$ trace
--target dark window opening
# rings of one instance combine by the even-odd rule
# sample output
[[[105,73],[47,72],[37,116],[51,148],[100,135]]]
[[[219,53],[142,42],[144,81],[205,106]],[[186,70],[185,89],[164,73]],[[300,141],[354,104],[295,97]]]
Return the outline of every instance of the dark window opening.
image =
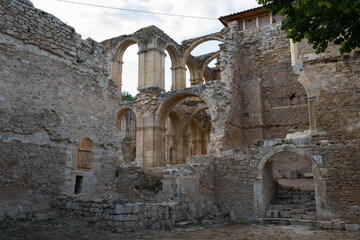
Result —
[[[295,92],[294,94],[293,92],[290,97],[290,100],[293,100],[296,96]]]
[[[82,188],[83,176],[76,176],[75,188],[74,193],[76,194],[81,193]]]

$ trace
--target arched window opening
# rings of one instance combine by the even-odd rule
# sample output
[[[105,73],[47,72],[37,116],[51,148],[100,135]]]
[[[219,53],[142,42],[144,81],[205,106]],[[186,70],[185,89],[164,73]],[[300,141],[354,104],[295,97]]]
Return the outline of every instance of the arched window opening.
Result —
[[[207,145],[210,139],[211,120],[208,109],[204,109],[199,111],[195,111],[193,115],[190,117],[189,122],[187,133],[188,134],[189,144],[190,148],[188,153],[187,156],[198,155],[207,153]]]
[[[219,51],[220,50],[219,45],[223,42],[216,40],[210,40],[203,42],[198,45],[191,51],[191,55],[196,56],[198,56],[206,54],[213,52]]]
[[[191,86],[196,86],[201,85],[208,81],[212,80],[216,80],[220,79],[220,70],[215,59],[219,57],[220,51],[219,45],[221,42],[217,40],[213,40],[205,40],[202,42],[194,43],[194,46],[190,47],[185,54],[186,60],[186,64],[189,69]]]
[[[202,78],[204,83],[206,83],[209,81],[217,80],[221,80],[220,75],[219,58],[219,54],[214,54],[213,56],[206,60],[202,67],[201,72],[201,74],[200,74]]]
[[[194,58],[190,59],[189,59],[186,64],[186,88],[198,85],[200,85],[201,80],[200,79],[200,73],[198,70],[198,69],[195,64]]]
[[[185,71],[186,71],[182,66],[180,62],[179,51],[178,53],[177,47],[173,45],[171,43],[166,46],[166,50],[165,67],[165,89],[166,91],[182,89],[186,87],[185,82]]]
[[[162,134],[158,135],[161,142],[156,146],[164,146],[164,148],[159,150],[159,159],[165,159],[164,163],[159,163],[160,167],[167,163],[176,164],[183,164],[188,156],[199,154],[205,154],[207,151],[207,145],[209,137],[208,123],[210,123],[210,114],[207,113],[208,107],[205,101],[199,96],[192,93],[180,93],[180,94],[173,96],[165,102],[160,111],[159,122],[160,126],[164,129]],[[194,97],[197,101],[193,101]]]
[[[190,72],[188,66],[186,66],[186,88],[193,86],[191,84],[191,79]]]
[[[172,71],[172,66],[170,57],[167,55],[165,59],[165,91],[171,91],[172,89],[172,80],[173,76]]]
[[[126,92],[130,93],[133,97],[137,95],[138,91],[138,63],[139,65],[138,58],[138,47],[136,44],[132,44],[134,45],[129,46],[124,53],[123,57],[122,84],[122,92]]]

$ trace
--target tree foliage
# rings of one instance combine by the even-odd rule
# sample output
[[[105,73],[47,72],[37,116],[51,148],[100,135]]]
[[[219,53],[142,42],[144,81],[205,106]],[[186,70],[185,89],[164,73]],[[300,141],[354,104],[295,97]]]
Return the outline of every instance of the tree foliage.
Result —
[[[122,94],[122,99],[125,101],[131,101],[135,100],[135,97],[130,94],[129,92],[125,91],[123,91]]]
[[[267,9],[271,10],[273,15],[279,13],[285,17],[283,21],[282,29],[287,31],[287,37],[293,39],[296,43],[305,38],[312,44],[317,53],[324,52],[327,47],[329,42],[333,42],[337,45],[340,45],[340,52],[345,53],[350,52],[357,47],[360,47],[360,0],[257,0],[258,3],[263,5]]]

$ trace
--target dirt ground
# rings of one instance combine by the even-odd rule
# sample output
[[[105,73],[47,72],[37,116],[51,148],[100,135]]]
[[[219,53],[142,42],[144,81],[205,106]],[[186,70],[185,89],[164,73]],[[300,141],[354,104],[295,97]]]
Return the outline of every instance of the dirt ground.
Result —
[[[360,239],[360,232],[354,232],[331,230],[324,230],[314,229],[308,226],[286,225],[287,226],[275,225],[251,224],[232,224],[217,226],[193,226],[185,228],[179,228],[172,231],[149,231],[135,232],[123,234],[118,234],[103,230],[71,223],[59,222],[54,220],[32,221],[23,221],[14,220],[10,221],[0,221],[0,239],[7,239],[11,240],[24,239],[32,239],[36,240],[49,239],[63,240],[74,239],[87,239],[92,240],[107,239],[111,240],[120,239],[190,239],[228,239],[232,240],[267,239],[277,239],[282,240],[299,239],[304,240],[308,239],[325,240],[332,239],[336,240],[351,239]]]

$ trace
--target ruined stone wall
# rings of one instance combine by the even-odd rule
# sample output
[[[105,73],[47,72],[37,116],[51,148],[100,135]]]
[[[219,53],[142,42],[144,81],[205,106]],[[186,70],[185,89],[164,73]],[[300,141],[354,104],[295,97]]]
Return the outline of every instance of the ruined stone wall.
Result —
[[[182,213],[187,212],[182,209],[187,206],[185,206],[175,202],[161,203],[142,203],[128,204],[111,202],[95,201],[86,201],[75,199],[70,196],[60,196],[54,203],[54,208],[58,209],[66,219],[69,215],[87,224],[95,224],[95,226],[110,229],[117,232],[136,231],[145,229],[162,230],[172,230],[175,226],[176,220],[183,219]],[[194,210],[187,211],[191,215],[195,216],[194,208],[190,208]]]
[[[290,59],[290,47],[289,40],[285,38],[285,33],[280,30],[274,25],[269,25],[261,28],[258,28],[238,33],[234,54],[234,65],[236,73],[234,79],[234,85],[239,87],[240,94],[238,94],[240,99],[233,99],[233,105],[234,111],[238,103],[241,103],[241,116],[234,114],[230,120],[233,125],[240,125],[242,131],[243,145],[250,145],[254,139],[268,139],[278,137],[285,137],[288,133],[305,130],[309,128],[307,101],[305,89],[297,81],[297,77],[293,72]]]
[[[290,179],[305,178],[307,173],[312,173],[312,161],[309,161],[298,155],[293,153],[283,152],[275,155],[271,157],[272,167],[272,176],[275,178],[280,179],[284,178],[286,179]]]
[[[50,209],[49,202],[60,191],[74,192],[75,175],[83,176],[82,194],[86,196],[94,194],[101,198],[107,181],[107,172],[116,172],[112,165],[121,162],[121,135],[116,129],[116,113],[120,102],[115,83],[105,77],[109,70],[108,60],[109,56],[97,42],[82,40],[74,30],[53,16],[35,8],[29,1],[7,0],[0,3],[0,132],[1,137],[0,172],[1,185],[0,214],[8,213],[17,215],[34,210],[45,213]],[[90,172],[72,170],[72,152],[86,136],[92,141],[92,168]]]
[[[253,188],[253,182],[256,178],[256,174],[254,161],[257,161],[249,157],[248,157],[236,152],[240,156],[232,156],[216,157],[214,160],[214,190],[215,202],[219,207],[219,211],[227,214],[230,221],[253,220],[255,219]]]
[[[331,45],[323,54],[315,54],[314,50],[308,45],[303,42],[296,44],[297,66],[301,69],[298,74],[306,80],[304,83],[309,85],[309,90],[314,94],[315,118],[318,132],[326,139],[319,149],[319,155],[321,155],[326,171],[326,189],[328,200],[328,206],[332,213],[349,223],[353,222],[360,223],[358,206],[360,205],[359,195],[360,159],[359,145],[360,125],[360,118],[359,114],[360,110],[359,98],[360,88],[360,51],[357,49],[348,54],[339,54],[338,47]]]
[[[64,23],[60,20],[52,15],[41,10],[34,8],[33,4],[28,0],[3,0],[0,5],[0,32],[7,35],[22,41],[29,48],[34,49],[38,48],[47,52],[49,57],[53,58],[57,56],[61,57],[64,61],[76,63],[77,62],[87,66],[93,71],[100,73],[109,74],[109,61],[107,61],[107,56],[104,52],[103,46],[90,39],[84,41],[74,28]]]
[[[60,146],[39,145],[30,142],[26,143],[19,141],[14,141],[10,142],[0,141],[0,179],[1,185],[0,189],[1,193],[0,202],[0,215],[7,213],[13,215],[20,215],[26,212],[34,211],[38,213],[42,213],[51,209],[51,203],[54,193],[59,192],[65,181],[64,173],[62,169],[66,163],[66,156],[65,149]]]
[[[345,221],[345,223],[355,223],[360,224],[360,212],[359,208],[360,202],[360,194],[359,190],[360,184],[360,166],[359,155],[360,149],[359,141],[355,141],[351,143],[326,143],[322,144],[318,151],[319,155],[322,156],[325,171],[324,176],[326,183],[326,191],[328,202],[328,209],[331,211],[335,218],[341,219]]]

